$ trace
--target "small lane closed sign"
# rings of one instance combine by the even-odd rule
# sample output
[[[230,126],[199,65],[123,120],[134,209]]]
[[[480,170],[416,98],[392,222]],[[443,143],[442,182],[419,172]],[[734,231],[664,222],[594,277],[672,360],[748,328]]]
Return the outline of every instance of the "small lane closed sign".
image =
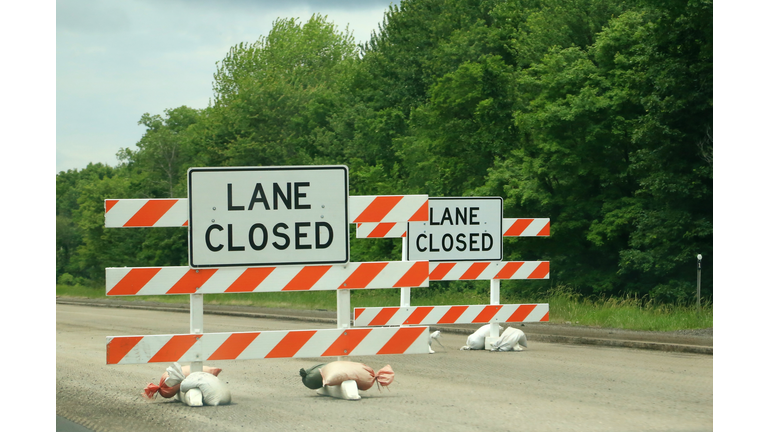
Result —
[[[304,264],[341,264],[349,262],[348,209],[348,170],[346,166],[189,168],[188,173],[189,228],[189,263],[192,268],[209,267],[283,265]]]
[[[496,261],[502,259],[502,197],[473,197],[435,198],[429,197],[429,222],[409,222],[408,227],[406,256],[408,260],[450,261]]]

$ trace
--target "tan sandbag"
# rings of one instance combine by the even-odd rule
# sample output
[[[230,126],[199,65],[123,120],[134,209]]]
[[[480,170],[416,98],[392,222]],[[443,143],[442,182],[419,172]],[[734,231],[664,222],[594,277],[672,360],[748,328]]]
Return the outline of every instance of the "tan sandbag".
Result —
[[[363,363],[346,361],[336,361],[327,364],[320,370],[323,380],[323,385],[332,386],[339,385],[343,382],[349,380],[354,380],[359,390],[365,390],[369,389],[377,382],[383,386],[388,386],[394,379],[394,373],[391,367],[387,365],[375,373],[373,369]]]

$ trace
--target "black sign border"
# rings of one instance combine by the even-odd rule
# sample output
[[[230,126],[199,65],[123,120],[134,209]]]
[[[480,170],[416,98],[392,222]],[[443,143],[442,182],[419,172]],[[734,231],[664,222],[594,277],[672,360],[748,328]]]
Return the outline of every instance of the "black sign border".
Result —
[[[494,262],[503,260],[503,197],[429,197],[428,200],[454,200],[498,200],[501,202],[500,209],[499,239],[501,240],[500,255],[501,256],[497,259],[429,259],[429,262],[484,262],[489,261]],[[410,261],[410,237],[410,227],[412,222],[407,222],[407,229],[406,254],[406,260]]]
[[[196,268],[257,267],[303,265],[309,265],[348,264],[350,259],[349,220],[349,173],[347,165],[333,165],[321,166],[289,166],[267,167],[193,167],[188,169],[187,174],[187,185],[188,191],[187,195],[188,205],[188,264],[190,268]],[[192,172],[201,172],[264,171],[277,171],[334,170],[339,169],[344,171],[345,194],[346,198],[344,204],[345,231],[346,255],[345,260],[341,261],[306,261],[293,262],[231,264],[209,264],[193,265],[193,249],[192,228],[193,224],[192,211]]]

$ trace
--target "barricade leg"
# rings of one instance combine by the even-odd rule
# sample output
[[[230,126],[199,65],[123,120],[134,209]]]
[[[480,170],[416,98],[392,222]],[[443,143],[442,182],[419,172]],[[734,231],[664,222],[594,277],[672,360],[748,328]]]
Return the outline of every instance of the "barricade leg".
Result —
[[[490,279],[490,305],[500,305],[500,279]],[[492,344],[498,340],[500,336],[500,326],[498,322],[493,322],[495,323],[490,323],[490,336],[485,339],[485,350],[490,350]]]
[[[190,334],[203,334],[203,294],[190,294]],[[190,367],[190,372],[203,372],[203,363],[201,358],[200,361],[192,361]]]

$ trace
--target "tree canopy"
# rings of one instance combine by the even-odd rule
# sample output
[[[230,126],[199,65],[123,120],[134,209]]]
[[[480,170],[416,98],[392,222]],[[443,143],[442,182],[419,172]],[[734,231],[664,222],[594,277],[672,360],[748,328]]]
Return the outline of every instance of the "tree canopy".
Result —
[[[344,164],[350,167],[350,194],[428,194],[432,196],[501,196],[504,200],[504,217],[550,217],[552,225],[550,239],[505,239],[505,260],[551,260],[551,280],[586,295],[637,296],[664,302],[689,301],[695,293],[695,255],[707,257],[702,292],[712,294],[713,188],[713,36],[711,0],[406,0],[391,7],[369,41],[359,46],[325,16],[316,15],[303,24],[294,18],[277,19],[269,34],[252,43],[236,44],[216,66],[211,105],[203,109],[169,108],[162,114],[145,114],[138,120],[147,130],[134,149],[121,149],[119,166],[94,165],[57,174],[57,274],[103,280],[103,268],[112,265],[186,265],[186,237],[184,229],[152,229],[138,235],[103,229],[104,198],[186,197],[186,169],[193,166],[259,166]],[[353,260],[399,260],[399,243],[390,240],[353,241]]]

